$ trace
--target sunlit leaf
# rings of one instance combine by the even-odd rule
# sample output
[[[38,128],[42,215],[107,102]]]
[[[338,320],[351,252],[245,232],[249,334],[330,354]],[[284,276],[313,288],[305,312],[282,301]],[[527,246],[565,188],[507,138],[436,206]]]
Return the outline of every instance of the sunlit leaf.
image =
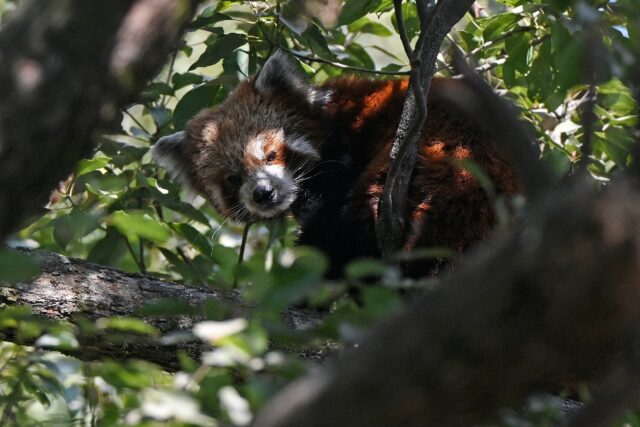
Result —
[[[124,235],[128,236],[133,235],[142,237],[157,242],[164,242],[169,238],[170,232],[166,227],[144,212],[136,211],[116,211],[108,217],[107,222],[118,230]]]

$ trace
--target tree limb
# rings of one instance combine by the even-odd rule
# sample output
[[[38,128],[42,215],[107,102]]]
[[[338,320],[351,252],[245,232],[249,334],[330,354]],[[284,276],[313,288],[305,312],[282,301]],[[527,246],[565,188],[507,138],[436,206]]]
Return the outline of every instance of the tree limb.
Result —
[[[0,305],[27,305],[34,314],[49,319],[77,324],[81,319],[92,322],[104,318],[117,316],[130,317],[141,317],[140,309],[147,304],[163,300],[172,300],[186,303],[194,308],[191,314],[176,316],[144,316],[145,322],[157,329],[162,335],[182,332],[189,334],[194,324],[204,319],[200,308],[208,299],[218,302],[229,311],[226,316],[243,316],[248,314],[248,306],[242,303],[237,292],[225,293],[208,288],[196,287],[160,280],[148,275],[126,273],[110,267],[100,266],[89,262],[52,253],[33,254],[42,262],[41,273],[34,281],[12,285],[0,285]],[[120,360],[134,358],[152,361],[170,370],[176,370],[178,366],[176,354],[179,347],[197,358],[205,346],[197,340],[189,339],[177,345],[166,345],[167,339],[115,333],[111,331],[95,335],[79,334],[81,345],[79,351],[70,353],[84,360],[91,360],[108,357]],[[310,310],[292,309],[283,313],[284,321],[296,329],[308,328],[319,321],[320,315]],[[2,331],[3,339],[15,339],[6,331]],[[304,355],[312,358],[321,356],[310,351]]]
[[[384,187],[384,191],[379,203],[379,218],[376,224],[376,231],[378,246],[386,260],[395,252],[401,248],[405,233],[405,226],[403,216],[407,202],[408,188],[415,161],[420,132],[427,116],[426,98],[435,69],[436,59],[443,40],[451,29],[471,7],[473,1],[469,0],[458,1],[450,0],[441,0],[429,8],[426,1],[418,1],[417,5],[421,23],[421,31],[410,58],[411,64],[410,87],[407,94],[399,125],[390,154],[390,165]],[[408,50],[408,42],[405,35],[401,35],[405,49]]]

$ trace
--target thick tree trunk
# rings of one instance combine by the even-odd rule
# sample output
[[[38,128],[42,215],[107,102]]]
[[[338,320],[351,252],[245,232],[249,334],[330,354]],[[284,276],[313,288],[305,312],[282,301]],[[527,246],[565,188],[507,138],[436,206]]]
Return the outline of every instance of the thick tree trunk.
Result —
[[[176,46],[181,28],[190,16],[198,0],[26,0],[16,15],[7,24],[0,34],[0,241],[45,204],[52,189],[70,173],[78,160],[89,155],[98,135],[118,123],[120,109],[132,100],[144,83],[160,69],[168,53]]]
[[[112,316],[139,317],[138,311],[145,305],[166,299],[189,303],[196,314],[175,316],[144,317],[145,322],[154,327],[162,334],[181,332],[189,333],[194,324],[203,319],[199,309],[206,300],[215,300],[231,310],[230,316],[245,316],[250,308],[241,303],[237,293],[233,292],[222,293],[208,288],[198,288],[160,280],[148,275],[125,273],[116,269],[50,253],[33,254],[42,261],[41,274],[34,281],[12,285],[0,285],[0,305],[26,305],[35,314],[49,319],[66,321],[76,325],[80,319],[92,321]],[[82,346],[74,355],[86,360],[108,357],[118,359],[136,358],[151,361],[172,370],[177,368],[176,351],[178,347],[186,350],[196,358],[205,346],[196,339],[189,339],[178,345],[162,345],[164,339],[106,331],[95,335],[79,334]],[[289,310],[283,314],[285,322],[297,329],[305,329],[318,322],[320,315],[310,310]],[[322,353],[307,348],[303,356],[311,358],[323,357]],[[5,334],[4,339],[14,338]]]

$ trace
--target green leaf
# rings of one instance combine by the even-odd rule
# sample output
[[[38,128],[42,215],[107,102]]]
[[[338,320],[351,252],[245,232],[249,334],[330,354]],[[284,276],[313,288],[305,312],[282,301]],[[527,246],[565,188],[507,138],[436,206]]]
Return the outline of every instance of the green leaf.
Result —
[[[338,25],[346,25],[351,23],[377,8],[380,3],[380,0],[347,0],[344,5],[338,20]]]
[[[490,41],[501,35],[517,23],[522,18],[518,15],[508,12],[492,17],[476,21],[482,24],[488,20],[488,24],[485,26],[482,34],[485,41]]]
[[[4,249],[0,251],[0,283],[15,283],[30,280],[36,277],[40,274],[40,264],[38,260],[35,256],[26,254],[13,250]]]
[[[167,249],[159,247],[158,249],[169,263],[171,264],[171,270],[179,274],[184,278],[192,278],[198,282],[204,281],[207,275],[199,271],[195,269],[171,251]]]
[[[420,24],[415,3],[408,2],[404,2],[402,6],[402,11],[406,33],[409,40],[413,40],[418,34],[420,29]],[[391,19],[394,27],[397,33],[399,30],[397,24],[396,14],[393,14]]]
[[[109,227],[107,230],[106,236],[95,244],[91,249],[87,257],[87,260],[98,264],[105,265],[118,266],[126,254],[127,248],[123,236],[116,232],[113,228]]]
[[[247,43],[246,35],[237,33],[231,33],[217,38],[213,44],[207,47],[203,53],[193,65],[191,65],[190,70],[196,69],[196,68],[214,65],[243,45]]]
[[[555,177],[559,179],[565,176],[570,170],[571,166],[571,162],[569,158],[566,153],[559,149],[546,150],[545,154],[541,158],[542,162],[546,167]]]
[[[584,62],[583,57],[584,45],[581,39],[574,38],[554,54],[555,63],[554,67],[555,71],[555,77],[554,82],[558,92],[563,93],[572,86],[581,83],[584,74],[583,67]]]
[[[349,24],[348,28],[350,32],[359,32],[372,34],[377,35],[383,37],[388,37],[393,35],[392,31],[390,30],[384,25],[378,22],[372,20],[365,16]]]
[[[608,82],[599,86],[598,89],[598,103],[611,113],[620,116],[624,116],[633,114],[637,106],[629,89],[618,79],[613,79]]]
[[[150,107],[148,109],[157,127],[158,128],[162,128],[166,125],[171,122],[171,114],[169,110],[165,107],[161,105]]]
[[[36,341],[34,345],[38,347],[53,348],[63,351],[76,350],[80,347],[77,339],[74,334],[69,331],[59,331],[51,333],[40,336]]]
[[[205,84],[192,90],[183,96],[176,106],[173,115],[173,123],[175,129],[183,129],[188,121],[201,110],[216,105],[221,99],[222,90],[220,85],[209,85]]]
[[[631,130],[620,127],[612,126],[606,129],[604,133],[604,137],[601,141],[601,145],[606,154],[621,168],[625,168],[634,145],[634,138]]]
[[[345,270],[346,276],[352,279],[364,279],[372,277],[379,277],[383,276],[387,268],[382,261],[374,259],[362,259],[349,263]]]
[[[125,236],[139,236],[153,241],[157,243],[164,243],[171,235],[168,229],[162,224],[142,211],[115,211],[107,219],[107,223],[113,226]]]
[[[210,225],[209,220],[203,213],[188,203],[178,202],[178,203],[167,206],[166,207],[179,213],[185,216],[190,219],[198,222],[205,225]]]
[[[116,330],[126,332],[130,332],[153,336],[158,336],[158,331],[152,326],[139,319],[127,317],[112,317],[108,318],[102,318],[95,322],[100,329],[105,329]]]
[[[363,289],[363,294],[364,308],[367,314],[371,315],[373,318],[378,319],[388,318],[393,313],[403,306],[396,291],[391,289],[379,287],[367,287]]]
[[[360,45],[355,43],[351,43],[346,47],[346,51],[350,54],[350,58],[357,60],[358,61],[345,61],[346,63],[355,62],[354,65],[369,69],[375,69],[375,64],[373,60],[369,55],[367,51]]]
[[[227,20],[231,20],[234,19],[226,14],[215,12],[213,6],[210,10],[206,10],[192,22],[188,26],[189,29],[206,29],[204,30],[215,29],[220,30],[220,27],[213,27],[213,25],[219,22]]]
[[[326,40],[323,35],[320,31],[316,25],[310,25],[301,35],[304,39],[313,52],[320,56],[324,58],[329,58],[333,57],[333,54],[329,48]]]
[[[527,76],[527,84],[529,92],[529,96],[533,99],[538,101],[542,101],[548,97],[553,88],[553,84],[552,63],[553,57],[551,53],[551,44],[548,39],[540,45],[538,54],[534,60]]]
[[[51,222],[54,228],[53,235],[54,239],[61,248],[66,248],[68,244],[72,241],[78,240],[96,229],[99,225],[101,220],[99,216],[75,209],[67,215],[61,216]]]
[[[81,176],[95,170],[102,169],[110,163],[111,159],[110,157],[97,157],[90,159],[85,159],[78,162],[75,169],[75,176]]]
[[[185,86],[199,84],[204,81],[204,76],[194,73],[186,72],[188,73],[175,73],[172,77],[172,83],[175,90],[179,89]]]
[[[183,237],[195,248],[203,255],[208,258],[214,260],[213,255],[214,251],[208,239],[193,227],[184,223],[171,223],[170,226],[179,234]]]
[[[166,83],[162,82],[153,82],[146,87],[143,91],[141,95],[144,101],[148,102],[152,102],[158,100],[162,96],[172,96],[174,93],[174,88]]]
[[[528,69],[530,65],[529,61],[530,57],[529,53],[531,40],[531,34],[527,32],[522,33],[516,33],[509,37],[505,41],[505,50],[508,55],[505,66],[508,64],[516,70],[525,73]]]

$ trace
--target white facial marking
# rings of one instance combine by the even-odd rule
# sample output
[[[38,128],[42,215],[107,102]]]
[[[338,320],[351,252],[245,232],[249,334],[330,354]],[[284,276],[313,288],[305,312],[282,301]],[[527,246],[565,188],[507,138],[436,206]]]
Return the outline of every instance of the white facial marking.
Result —
[[[212,122],[210,122],[203,128],[202,132],[202,136],[203,140],[208,141],[213,141],[217,139],[218,135],[218,127],[216,123]]]
[[[251,140],[247,145],[245,151],[252,156],[259,160],[263,160],[265,156],[264,150],[265,140],[263,136],[259,135]]]
[[[280,179],[284,179],[285,174],[285,170],[284,166],[280,165],[266,165],[257,171],[256,175],[260,174],[260,176],[265,176],[269,178],[274,177]]]
[[[251,214],[261,218],[271,218],[283,213],[288,209],[295,199],[297,187],[294,181],[282,165],[265,165],[257,170],[246,178],[245,182],[241,185],[239,193],[240,200]],[[258,205],[253,198],[253,192],[257,186],[271,186],[275,192],[275,203],[271,206]]]

